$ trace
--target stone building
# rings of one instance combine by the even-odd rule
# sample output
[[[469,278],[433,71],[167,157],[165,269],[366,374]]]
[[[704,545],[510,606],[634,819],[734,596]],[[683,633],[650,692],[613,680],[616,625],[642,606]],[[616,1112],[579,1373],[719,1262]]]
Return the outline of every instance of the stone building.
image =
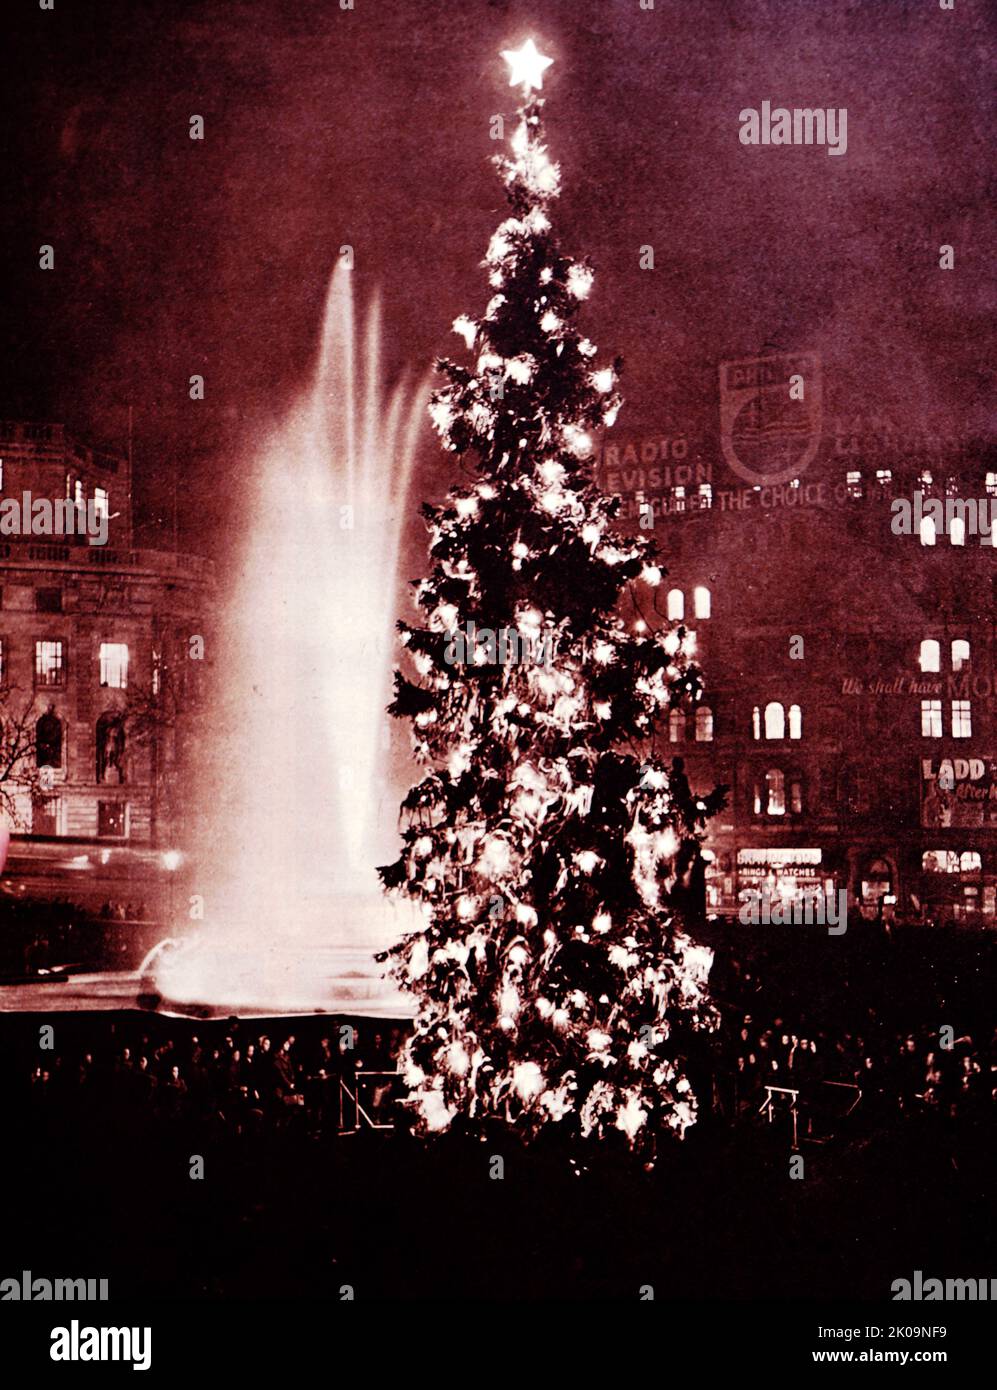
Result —
[[[133,549],[131,472],[128,458],[92,449],[71,436],[62,425],[0,422],[0,706],[3,722],[0,772],[4,822],[14,835],[10,860],[35,862],[39,872],[68,862],[61,842],[74,841],[74,858],[82,867],[81,843],[105,848],[95,861],[107,864],[113,845],[149,850],[170,846],[179,829],[178,779],[182,776],[185,737],[201,683],[204,632],[212,590],[211,565],[205,560],[168,551]],[[33,499],[65,500],[82,523],[87,514],[106,523],[106,544],[93,544],[86,534],[49,534],[32,523]]]
[[[988,510],[997,511],[997,464],[979,441],[945,438],[884,417],[829,412],[823,403],[819,360],[812,354],[781,354],[721,365],[719,416],[684,435],[605,441],[598,472],[605,489],[622,497],[625,522],[656,533],[668,574],[659,589],[636,595],[643,613],[681,619],[693,631],[708,690],[698,708],[674,712],[660,749],[682,757],[694,788],[728,783],[730,806],[711,826],[708,894],[713,910],[734,913],[744,888],[765,888],[791,899],[803,888],[844,889],[861,915],[997,923],[997,721],[994,714],[997,532],[981,533]],[[805,381],[804,400],[791,401],[792,376]],[[943,505],[957,498],[978,503],[972,511]],[[914,516],[907,535],[902,498]]]

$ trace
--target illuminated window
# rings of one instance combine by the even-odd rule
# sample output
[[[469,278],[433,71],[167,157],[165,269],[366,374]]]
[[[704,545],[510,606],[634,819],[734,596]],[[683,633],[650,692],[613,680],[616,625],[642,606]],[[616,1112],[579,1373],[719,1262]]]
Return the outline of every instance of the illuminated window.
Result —
[[[94,492],[94,503],[95,515],[98,520],[98,525],[100,518],[109,519],[109,495],[106,489],[97,487]]]
[[[922,868],[925,872],[950,874],[979,872],[983,866],[980,852],[970,851],[959,852],[944,849],[924,850],[922,857]]]
[[[927,470],[921,472],[919,480],[921,487],[925,489],[931,488],[933,481],[933,476],[931,472]]]
[[[846,481],[847,493],[850,498],[859,499],[863,496],[862,483],[862,477],[860,471],[848,471],[846,474]]]
[[[702,705],[697,707],[695,717],[695,741],[712,741],[714,734],[712,709]]]
[[[712,505],[712,487],[710,483],[700,483],[698,491],[701,500],[701,504],[704,509],[709,509]]]
[[[797,815],[802,814],[803,808],[803,797],[802,782],[797,779],[790,781],[790,809],[792,814]]]
[[[920,671],[925,672],[935,673],[940,671],[940,643],[934,639],[923,639],[920,645]]]
[[[959,672],[970,659],[970,643],[964,639],[955,639],[951,645],[951,658],[953,671]]]
[[[696,619],[709,619],[711,615],[711,593],[708,587],[702,586],[697,586],[694,590],[694,615]]]
[[[85,503],[84,484],[79,478],[75,482],[74,498],[77,508],[85,508]]]
[[[920,523],[919,531],[921,544],[924,546],[934,546],[936,543],[936,527],[933,519],[929,517],[923,517]]]
[[[681,742],[685,740],[686,715],[683,711],[676,708],[669,713],[669,740],[673,743]]]
[[[942,700],[921,700],[921,732],[923,737],[938,738],[942,736]]]
[[[985,484],[985,491],[988,496],[997,497],[997,472],[993,471],[988,471],[986,475]]]
[[[752,714],[752,725],[753,737],[757,740],[761,738],[761,716],[759,706],[754,706]]]
[[[686,510],[686,494],[685,487],[680,485],[673,488],[673,496],[675,504],[675,512],[681,512]]]
[[[667,599],[667,613],[669,620],[680,621],[684,618],[684,596],[682,590],[678,589],[673,589],[668,592]]]
[[[952,738],[968,738],[972,736],[971,706],[970,700],[952,700],[951,705],[951,714]]]
[[[785,782],[784,775],[781,770],[774,769],[767,772],[765,778],[766,800],[766,815],[785,815]]]
[[[35,685],[40,686],[60,686],[64,683],[65,673],[63,655],[63,642],[42,640],[35,643]]]
[[[795,704],[790,706],[789,713],[789,735],[790,739],[800,739],[802,736],[802,711],[800,706]]]
[[[764,717],[765,725],[765,738],[770,739],[785,739],[785,716],[782,704],[777,702],[771,702],[766,705]]]
[[[128,645],[121,643],[101,643],[99,659],[100,663],[100,686],[122,689],[127,688],[128,665]]]
[[[877,484],[881,490],[889,490],[892,483],[892,470],[888,469],[877,469],[875,475]]]
[[[963,518],[959,517],[953,517],[951,522],[950,531],[950,543],[954,546],[965,546],[965,522]]]

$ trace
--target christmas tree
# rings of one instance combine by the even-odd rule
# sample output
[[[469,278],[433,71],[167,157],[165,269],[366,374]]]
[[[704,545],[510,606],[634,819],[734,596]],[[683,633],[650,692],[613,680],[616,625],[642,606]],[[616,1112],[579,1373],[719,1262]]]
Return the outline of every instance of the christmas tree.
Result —
[[[379,870],[387,888],[402,890],[424,904],[424,924],[391,952],[395,977],[417,997],[417,1018],[402,1064],[420,1132],[506,1123],[528,1139],[552,1130],[582,1139],[618,1131],[635,1149],[652,1150],[662,1129],[682,1134],[694,1121],[697,1102],[681,1060],[690,1030],[713,1027],[716,1017],[704,990],[710,956],[681,932],[676,906],[701,867],[700,846],[706,819],[723,804],[723,788],[697,801],[677,763],[670,769],[654,755],[655,732],[670,709],[697,701],[702,689],[684,628],[623,620],[624,598],[649,612],[663,574],[650,538],[623,536],[613,528],[618,507],[592,481],[593,432],[612,424],[619,408],[618,363],[599,364],[594,345],[574,328],[575,313],[594,283],[591,267],[560,252],[547,214],[560,182],[543,137],[542,58],[531,43],[505,56],[524,94],[508,155],[495,158],[512,208],[491,239],[485,260],[492,296],[480,321],[462,316],[453,324],[472,356],[469,368],[445,359],[436,364],[448,383],[434,393],[429,412],[445,447],[473,469],[474,484],[452,490],[444,506],[426,506],[433,572],[415,586],[422,625],[398,624],[414,670],[396,673],[392,714],[412,721],[415,755],[427,771],[402,804],[404,849],[397,863]]]

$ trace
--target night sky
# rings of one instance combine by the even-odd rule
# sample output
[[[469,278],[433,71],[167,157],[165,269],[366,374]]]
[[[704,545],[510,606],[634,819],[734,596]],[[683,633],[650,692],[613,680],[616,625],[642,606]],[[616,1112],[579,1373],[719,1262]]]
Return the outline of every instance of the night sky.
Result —
[[[694,428],[715,406],[716,361],[770,347],[819,349],[837,408],[893,411],[914,427],[973,434],[985,429],[994,298],[992,225],[986,219],[995,15],[981,0],[958,0],[952,13],[930,0],[661,0],[647,13],[633,0],[362,0],[345,13],[331,0],[57,0],[54,13],[23,0],[4,14],[4,193],[0,205],[4,374],[0,407],[7,418],[63,420],[97,444],[123,444],[129,403],[135,411],[136,490],[148,538],[179,467],[183,541],[193,551],[212,545],[243,470],[254,428],[281,413],[312,361],[327,278],[342,243],[355,246],[360,299],[379,286],[386,314],[391,374],[462,349],[449,327],[458,312],[480,313],[489,294],[478,262],[506,206],[490,162],[489,118],[516,105],[499,52],[532,36],[556,61],[544,81],[551,154],[561,162],[564,192],[556,211],[566,251],[592,256],[599,278],[580,322],[605,354],[624,354],[626,403],[618,433]],[[763,103],[848,108],[848,154],[831,158],[823,148],[744,149],[738,139],[740,109]],[[436,492],[449,476],[427,427],[420,490]],[[956,270],[938,270],[939,244],[955,245]],[[207,400],[189,401],[188,377],[205,375]],[[56,270],[38,270],[40,244],[55,246]],[[206,139],[189,140],[190,115],[205,117]],[[655,247],[655,271],[637,267],[642,244]]]

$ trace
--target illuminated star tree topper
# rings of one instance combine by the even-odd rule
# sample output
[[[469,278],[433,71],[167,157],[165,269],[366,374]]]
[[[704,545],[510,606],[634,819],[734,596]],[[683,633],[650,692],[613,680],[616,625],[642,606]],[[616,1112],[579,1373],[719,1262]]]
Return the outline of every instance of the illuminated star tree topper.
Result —
[[[528,97],[532,89],[541,90],[543,85],[543,74],[554,60],[541,54],[535,44],[531,37],[518,50],[504,50],[501,55],[508,65],[510,70],[509,86],[522,86],[524,96]]]

